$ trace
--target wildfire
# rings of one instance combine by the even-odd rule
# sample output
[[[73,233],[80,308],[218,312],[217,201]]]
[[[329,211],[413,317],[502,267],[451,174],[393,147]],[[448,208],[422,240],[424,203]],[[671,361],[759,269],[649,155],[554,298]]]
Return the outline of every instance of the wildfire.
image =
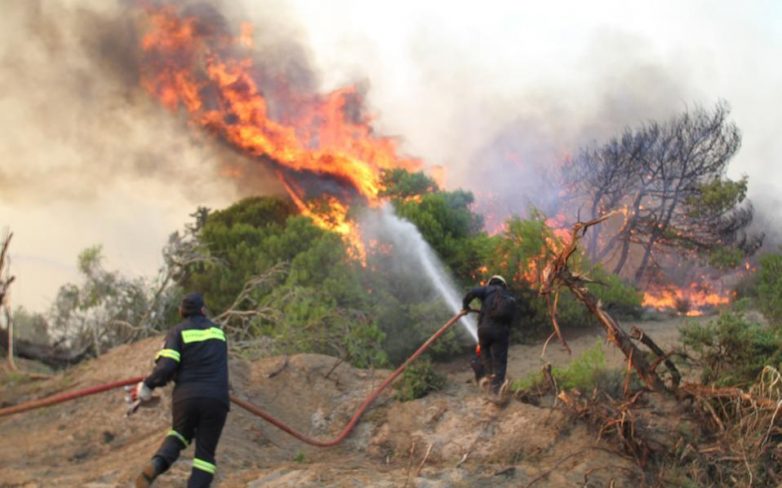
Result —
[[[562,213],[560,213],[555,216],[547,219],[545,221],[546,226],[549,227],[556,238],[556,240],[565,243],[570,241],[571,231],[571,225],[568,224],[568,218]],[[556,243],[556,246],[552,247],[552,249],[557,249],[562,244]],[[549,245],[553,245],[555,244],[554,240],[549,239]]]
[[[674,288],[654,289],[644,292],[643,301],[643,306],[660,310],[666,309],[673,310],[677,310],[689,316],[698,316],[703,314],[704,309],[712,308],[730,303],[733,297],[729,294],[723,294],[715,292],[708,286],[704,284],[694,282],[685,288]]]
[[[269,98],[256,80],[257,68],[251,56],[253,27],[242,23],[239,35],[234,37],[211,28],[197,17],[182,16],[174,6],[156,8],[145,4],[147,16],[141,47],[143,51],[141,75],[141,85],[167,108],[186,112],[192,125],[205,128],[244,154],[286,169],[286,174],[309,173],[337,183],[341,190],[331,190],[327,196],[328,208],[323,209],[307,201],[305,192],[278,172],[280,179],[298,208],[319,226],[342,234],[356,248],[358,257],[363,260],[365,253],[356,225],[348,220],[348,207],[356,200],[371,206],[379,203],[378,195],[382,188],[380,178],[383,170],[397,168],[419,170],[422,166],[419,160],[399,157],[395,139],[374,135],[370,117],[360,113],[361,96],[355,86],[348,86],[324,95],[301,93],[284,81],[283,99]]]

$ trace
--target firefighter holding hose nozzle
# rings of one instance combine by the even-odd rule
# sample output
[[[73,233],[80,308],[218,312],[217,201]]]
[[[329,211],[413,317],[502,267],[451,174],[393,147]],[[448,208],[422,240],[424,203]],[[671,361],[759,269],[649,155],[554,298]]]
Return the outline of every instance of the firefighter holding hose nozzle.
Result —
[[[156,364],[152,373],[136,386],[135,395],[141,402],[150,401],[153,388],[163,386],[173,379],[175,385],[172,396],[172,426],[158,450],[136,479],[136,488],[148,488],[158,476],[168,470],[177,459],[181,451],[195,439],[195,453],[190,477],[187,484],[189,488],[206,487],[210,485],[216,471],[215,451],[229,410],[229,390],[227,345],[224,332],[205,317],[203,297],[197,293],[189,293],[183,299],[179,307],[179,313],[183,321],[169,330],[162,349],[158,352],[155,360]]]
[[[478,335],[479,343],[476,349],[476,355],[480,362],[474,366],[476,376],[482,388],[488,388],[490,395],[490,399],[496,403],[502,400],[508,389],[508,383],[506,379],[507,357],[510,334],[510,328],[514,319],[517,307],[516,300],[509,291],[505,280],[502,276],[494,275],[489,280],[486,286],[474,288],[465,294],[463,298],[463,310],[468,310],[471,302],[476,298],[481,301],[481,306],[478,323]]]

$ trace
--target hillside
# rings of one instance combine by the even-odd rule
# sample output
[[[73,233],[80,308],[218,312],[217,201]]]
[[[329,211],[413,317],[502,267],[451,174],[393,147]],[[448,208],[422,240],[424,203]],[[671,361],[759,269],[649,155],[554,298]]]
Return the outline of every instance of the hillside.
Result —
[[[559,411],[513,401],[503,409],[484,401],[472,381],[466,358],[438,366],[449,378],[445,389],[412,402],[399,403],[386,392],[345,443],[335,448],[321,449],[308,446],[233,405],[218,451],[218,487],[414,486],[419,487],[485,486],[570,486],[588,481],[590,486],[607,486],[613,479],[619,487],[636,483],[638,470],[634,462],[611,452],[611,446],[595,440],[595,432]],[[145,409],[126,419],[123,392],[114,391],[39,410],[0,419],[0,486],[17,487],[73,486],[102,487],[128,486],[139,468],[155,450],[169,426],[170,390],[164,389],[160,406]],[[342,364],[325,378],[336,362],[333,357],[305,354],[287,358],[272,357],[253,362],[234,360],[230,367],[235,393],[255,403],[298,430],[327,439],[339,432],[367,393],[389,372],[361,370]],[[131,345],[121,346],[49,380],[17,382],[4,381],[0,394],[3,406],[70,389],[89,386],[146,373],[161,338],[153,338]],[[516,378],[540,368],[540,344],[514,346],[510,352],[509,373]],[[183,486],[189,470],[192,446],[156,486]],[[663,346],[675,340],[677,321],[642,324]],[[575,355],[595,344],[598,331],[570,339]],[[553,345],[546,354],[554,365],[566,361],[566,354]],[[618,367],[622,363],[620,354],[605,347],[609,361]]]

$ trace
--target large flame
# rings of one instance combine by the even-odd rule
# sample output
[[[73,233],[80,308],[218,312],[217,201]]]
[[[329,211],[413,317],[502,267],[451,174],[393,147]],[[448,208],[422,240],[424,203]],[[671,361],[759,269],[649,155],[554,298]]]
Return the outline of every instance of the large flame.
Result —
[[[382,170],[397,168],[416,170],[421,168],[420,161],[398,156],[395,139],[374,135],[370,118],[357,112],[354,106],[361,98],[353,85],[322,95],[296,92],[294,87],[287,87],[285,113],[275,119],[270,114],[273,101],[266,97],[253,75],[256,68],[251,57],[252,27],[242,23],[240,35],[232,37],[203,25],[201,19],[181,15],[173,6],[156,8],[146,5],[145,10],[148,15],[141,44],[144,53],[142,63],[142,86],[171,110],[184,110],[193,124],[206,128],[246,155],[270,161],[286,172],[277,172],[284,186],[299,209],[322,227],[341,233],[359,249],[359,258],[364,252],[355,224],[347,218],[347,207],[355,197],[370,205],[378,204]],[[284,177],[298,172],[307,172],[335,181],[349,192],[326,197],[330,208],[325,211],[308,202],[303,191]]]

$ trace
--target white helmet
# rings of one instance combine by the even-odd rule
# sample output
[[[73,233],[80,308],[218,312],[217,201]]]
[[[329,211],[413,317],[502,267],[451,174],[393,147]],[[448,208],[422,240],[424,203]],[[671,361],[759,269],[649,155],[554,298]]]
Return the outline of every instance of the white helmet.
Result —
[[[503,286],[507,287],[507,285],[506,281],[502,276],[498,275],[494,275],[489,279],[488,283],[489,285],[496,284],[500,284]]]

